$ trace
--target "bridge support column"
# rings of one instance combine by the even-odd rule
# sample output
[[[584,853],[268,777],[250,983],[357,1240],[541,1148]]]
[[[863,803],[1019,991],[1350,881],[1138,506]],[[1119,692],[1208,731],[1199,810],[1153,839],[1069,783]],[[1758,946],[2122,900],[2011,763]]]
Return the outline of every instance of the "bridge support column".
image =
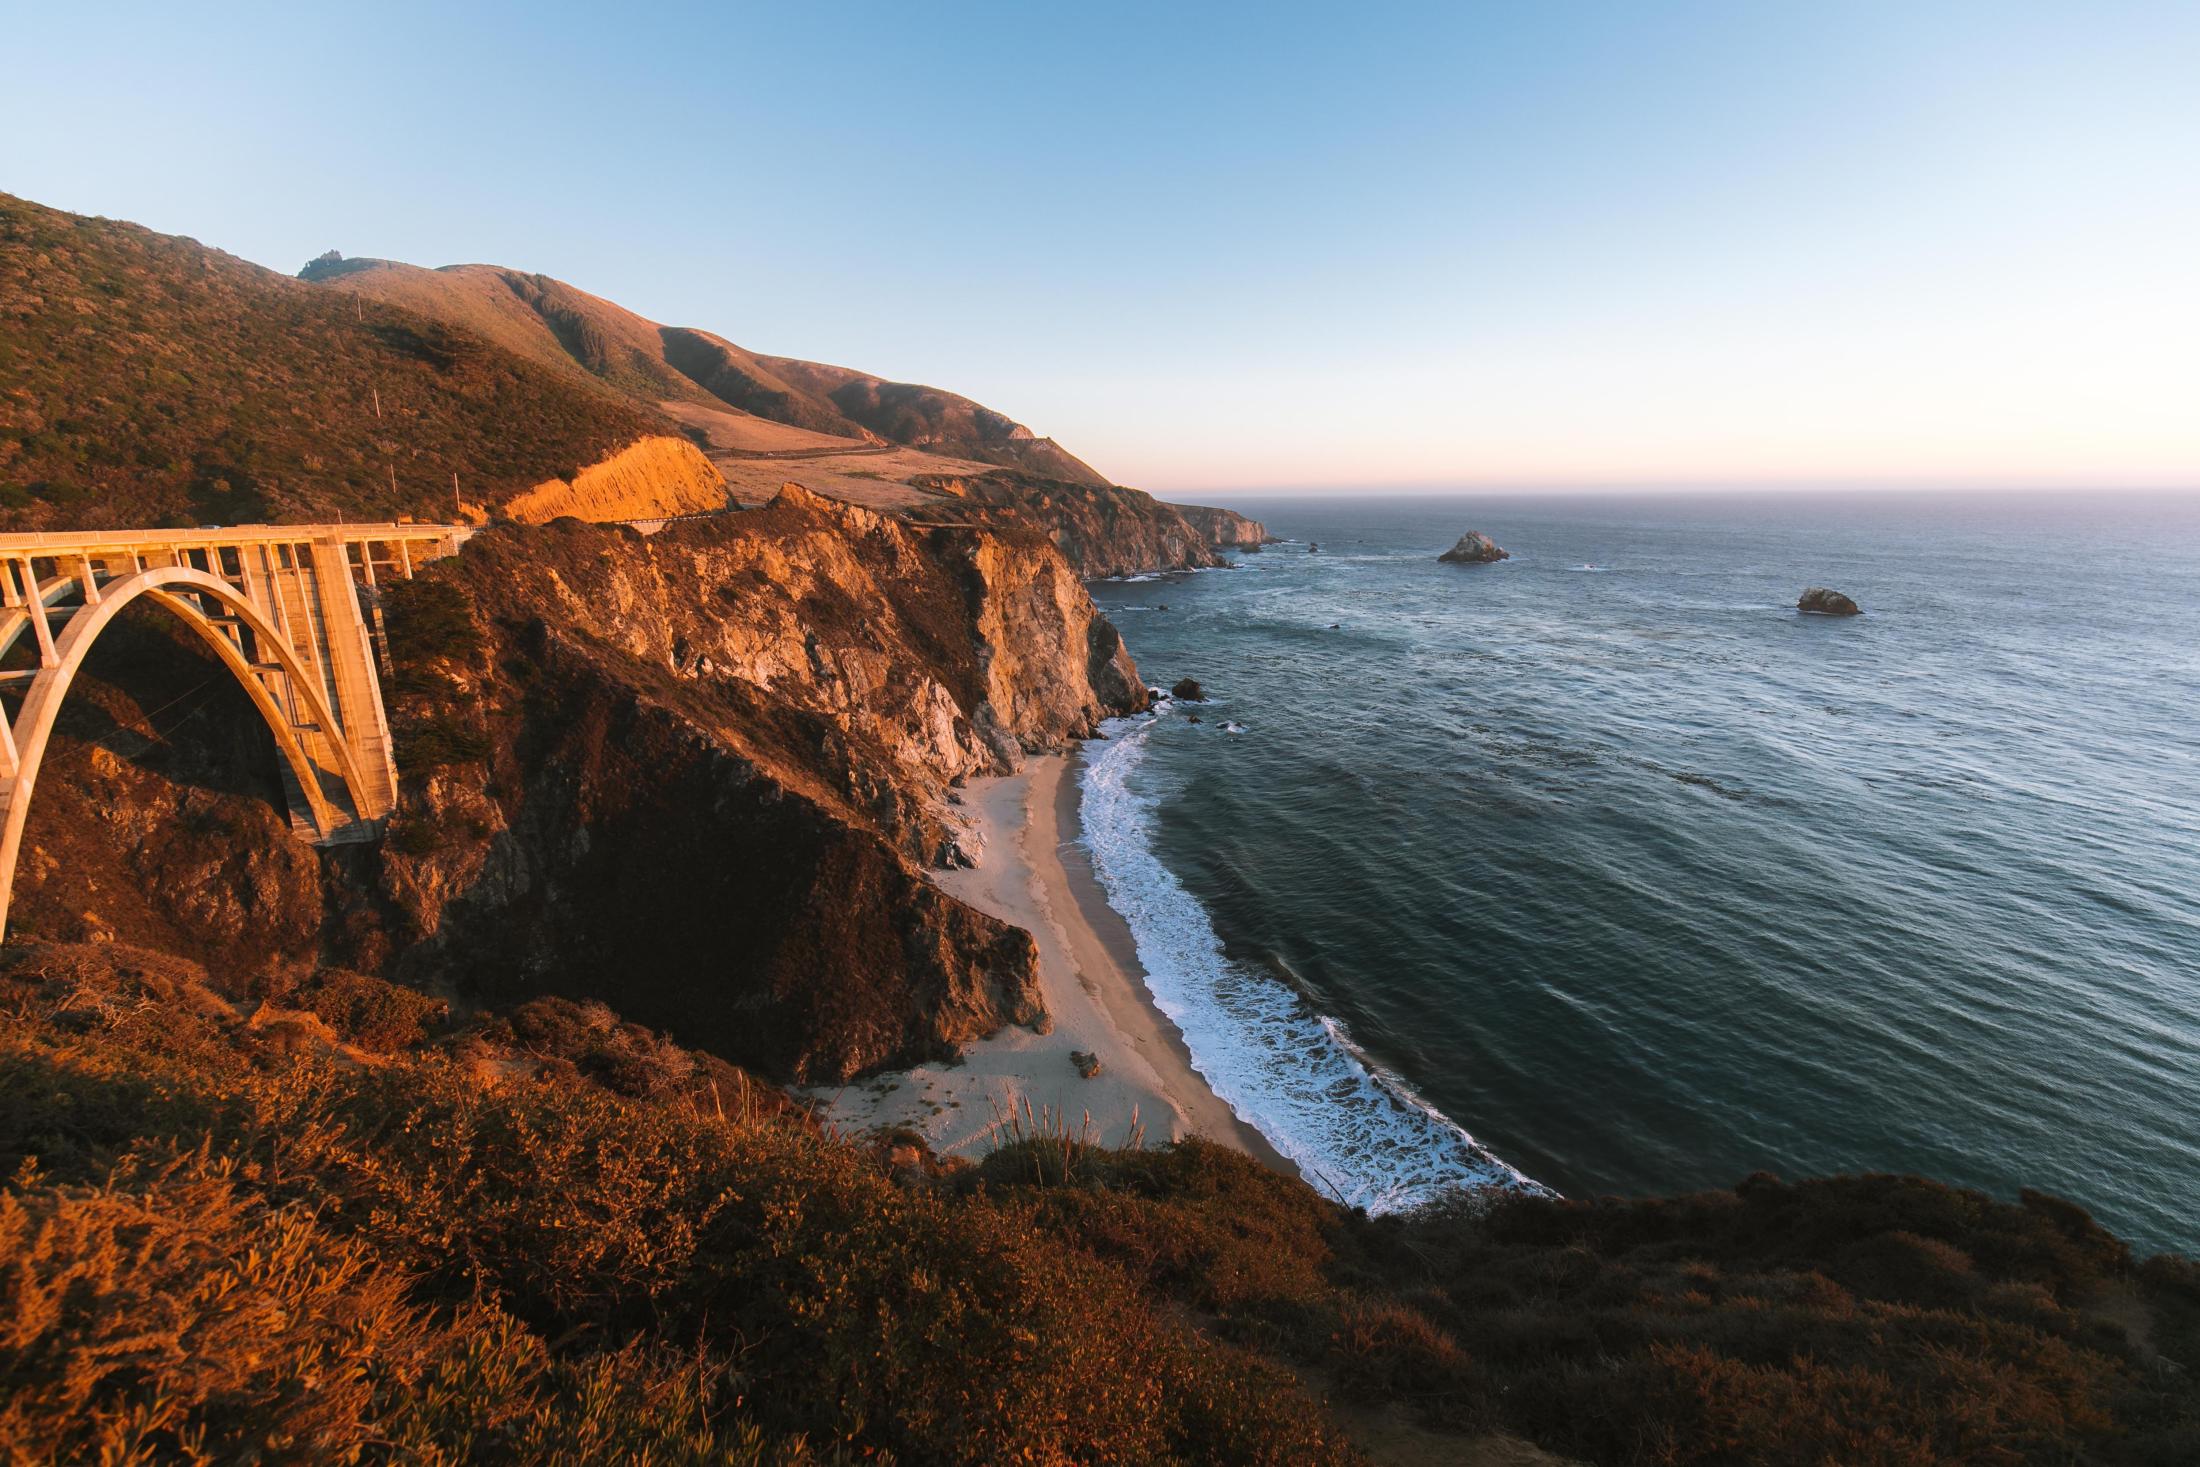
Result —
[[[397,774],[372,642],[353,579],[348,551],[342,539],[330,538],[312,541],[311,552],[315,586],[326,646],[326,663],[342,737],[369,786],[357,794],[365,806],[357,812],[362,819],[377,819],[394,807],[397,793]]]

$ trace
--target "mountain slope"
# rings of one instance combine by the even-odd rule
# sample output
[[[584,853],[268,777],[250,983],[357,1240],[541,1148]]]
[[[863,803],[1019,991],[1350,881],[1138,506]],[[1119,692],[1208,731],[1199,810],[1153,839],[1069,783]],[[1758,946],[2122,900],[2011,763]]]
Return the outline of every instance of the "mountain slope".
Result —
[[[1105,479],[1083,462],[1003,414],[945,390],[792,358],[759,356],[709,331],[660,324],[553,278],[478,263],[430,269],[383,260],[347,260],[323,257],[301,271],[302,279],[333,290],[392,303],[460,325],[546,366],[574,367],[652,407],[674,402],[714,407],[845,440],[851,450],[896,443],[952,459],[1024,470],[1060,480],[1103,486]]]
[[[452,514],[454,473],[466,500],[494,506],[548,479],[567,477],[645,436],[678,431],[664,414],[583,374],[559,369],[504,348],[494,336],[439,315],[316,289],[190,240],[115,221],[78,216],[0,194],[0,528],[219,522]]]
[[[957,394],[914,384],[889,382],[851,369],[781,357],[759,359],[768,371],[811,395],[830,401],[849,421],[892,442],[905,443],[1065,482],[1106,485],[1109,481],[1049,439],[1038,437],[1023,425]]]

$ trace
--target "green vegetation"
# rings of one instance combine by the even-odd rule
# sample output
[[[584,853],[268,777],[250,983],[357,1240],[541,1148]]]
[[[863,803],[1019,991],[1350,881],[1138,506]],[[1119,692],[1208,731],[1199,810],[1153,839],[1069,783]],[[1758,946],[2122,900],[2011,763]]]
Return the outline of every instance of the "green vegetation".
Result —
[[[1437,1430],[1509,1431],[1590,1461],[1660,1463],[2190,1462],[2200,1442],[2191,1378],[2169,1364],[2200,1347],[2200,1270],[2177,1258],[2140,1264],[2072,1206],[2038,1197],[2014,1206],[1912,1179],[1752,1180],[1733,1192],[1642,1204],[1520,1200],[1490,1212],[1370,1220],[1212,1144],[1104,1151],[1042,1128],[972,1168],[819,1133],[774,1089],[591,1005],[548,999],[441,1035],[438,1005],[354,973],[256,987],[269,1006],[251,1015],[189,964],[127,949],[27,946],[0,960],[0,1247],[13,1265],[0,1276],[0,1454],[29,1459],[780,1462],[829,1460],[1315,1462],[1353,1459],[1280,1360],[1350,1404],[1399,1407]]]
[[[1339,1217],[1304,1188],[1212,1147],[1185,1145],[1141,1154],[1083,1150],[1057,1137],[996,1152],[974,1174],[996,1195],[1029,1197],[1043,1222],[1210,1319],[1227,1338],[1322,1369],[1345,1400],[1402,1404],[1433,1426],[1465,1433],[1507,1431],[1569,1456],[1600,1463],[1954,1464],[2086,1461],[2167,1464],[2200,1461],[2200,1394],[2182,1364],[2200,1358],[2200,1268],[2174,1257],[2134,1267],[2126,1249],[2071,1204],[2029,1193],[2018,1206],[1911,1177],[1844,1177],[1794,1184],[1753,1177],[1732,1192],[1627,1203],[1518,1198],[1493,1207],[1385,1218]]]
[[[10,363],[0,390],[0,528],[217,523],[399,514],[448,519],[455,472],[468,499],[491,505],[543,479],[567,475],[645,433],[667,430],[652,412],[584,379],[523,360],[454,326],[288,279],[190,241],[107,220],[79,217],[0,194],[0,359]]]
[[[486,759],[493,748],[479,702],[468,693],[483,645],[470,598],[456,584],[432,574],[391,582],[382,589],[383,623],[393,670],[387,690],[390,722],[401,768],[418,773]],[[402,826],[393,834],[401,850],[418,856],[440,843],[433,832],[416,823]]]
[[[866,1153],[764,1107],[739,1105],[721,1066],[697,1065],[679,1079],[641,1063],[654,1098],[632,1098],[532,1051],[576,1033],[584,1055],[641,1049],[614,1021],[585,1013],[469,1033],[377,1063],[297,1027],[247,1026],[183,964],[126,949],[18,949],[0,990],[0,1236],[13,1266],[0,1277],[0,1455],[33,1460],[127,1458],[672,1462],[809,1460],[811,1452],[928,1462],[1050,1460],[1321,1462],[1345,1457],[1286,1375],[1177,1321],[1121,1271],[1036,1229],[1033,1208],[899,1184]]]

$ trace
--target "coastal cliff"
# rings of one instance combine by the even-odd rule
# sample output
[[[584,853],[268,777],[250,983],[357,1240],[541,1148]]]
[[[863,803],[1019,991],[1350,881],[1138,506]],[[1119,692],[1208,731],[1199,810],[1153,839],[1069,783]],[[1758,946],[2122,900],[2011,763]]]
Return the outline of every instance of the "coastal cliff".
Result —
[[[331,960],[501,1002],[548,994],[609,1000],[621,1012],[780,1078],[828,1082],[887,1065],[940,1057],[1004,1024],[1043,1022],[1028,936],[943,896],[921,867],[966,856],[945,795],[951,784],[1074,740],[1145,700],[1135,666],[1068,566],[1043,539],[1012,529],[920,526],[789,488],[766,510],[683,522],[655,536],[573,522],[497,530],[389,592],[391,720],[404,777],[401,802],[380,845],[313,851],[290,839],[269,784],[270,758],[249,709],[149,619],[94,666],[38,792],[17,896],[18,930],[280,965]],[[181,763],[138,695],[152,666],[198,701],[190,759]]]
[[[1169,508],[1174,509],[1211,548],[1217,550],[1257,550],[1274,540],[1261,522],[1226,508],[1178,504],[1170,504]]]
[[[1043,532],[1083,577],[1096,578],[1149,571],[1203,568],[1223,563],[1208,541],[1177,509],[1139,490],[1002,472],[970,476],[933,475],[913,482],[941,497],[909,512],[926,521],[1018,526]]]

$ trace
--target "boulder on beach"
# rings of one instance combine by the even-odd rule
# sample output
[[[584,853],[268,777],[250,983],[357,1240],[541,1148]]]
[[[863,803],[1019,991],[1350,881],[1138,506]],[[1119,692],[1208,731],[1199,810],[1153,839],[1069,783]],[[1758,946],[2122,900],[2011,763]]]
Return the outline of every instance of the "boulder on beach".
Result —
[[[1199,702],[1205,700],[1205,694],[1200,684],[1192,677],[1185,677],[1177,682],[1170,690],[1170,696],[1179,701]]]
[[[1804,590],[1797,603],[1797,609],[1802,612],[1834,616],[1852,616],[1860,614],[1860,608],[1856,602],[1844,594],[1822,587],[1812,587]]]
[[[1485,533],[1478,531],[1468,531],[1462,535],[1453,547],[1438,557],[1441,562],[1472,564],[1492,563],[1510,558],[1509,553],[1500,547]]]

